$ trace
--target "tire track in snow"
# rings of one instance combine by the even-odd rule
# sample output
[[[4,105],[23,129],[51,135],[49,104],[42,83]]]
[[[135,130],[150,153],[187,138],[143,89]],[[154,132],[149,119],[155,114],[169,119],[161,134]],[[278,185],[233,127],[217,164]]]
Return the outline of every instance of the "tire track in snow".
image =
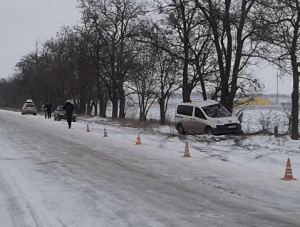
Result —
[[[33,144],[33,140],[25,140],[23,133],[25,125],[17,125],[12,121],[4,121],[0,117],[0,133],[5,136],[0,137],[1,150],[0,163],[0,193],[1,203],[0,212],[1,210],[0,220],[1,226],[10,227],[43,227],[78,226],[72,221],[62,221],[53,214],[52,210],[48,211],[45,207],[44,200],[47,199],[51,204],[51,199],[43,198],[39,191],[36,190],[34,182],[39,180],[37,179],[33,180],[30,174],[31,169],[28,169],[27,166],[32,166],[33,152],[36,148]],[[22,147],[23,151],[19,152],[17,147]],[[13,133],[13,137],[9,136]],[[14,141],[10,141],[12,137]],[[20,131],[17,134],[16,131]]]

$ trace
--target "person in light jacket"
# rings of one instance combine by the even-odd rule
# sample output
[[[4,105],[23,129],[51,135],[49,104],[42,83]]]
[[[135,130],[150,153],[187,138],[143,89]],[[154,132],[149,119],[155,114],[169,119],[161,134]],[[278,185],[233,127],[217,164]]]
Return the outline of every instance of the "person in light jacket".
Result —
[[[74,107],[74,106],[70,100],[66,100],[68,101],[64,104],[63,108],[66,112],[66,116],[69,130],[71,128],[72,118],[73,112],[75,108]]]

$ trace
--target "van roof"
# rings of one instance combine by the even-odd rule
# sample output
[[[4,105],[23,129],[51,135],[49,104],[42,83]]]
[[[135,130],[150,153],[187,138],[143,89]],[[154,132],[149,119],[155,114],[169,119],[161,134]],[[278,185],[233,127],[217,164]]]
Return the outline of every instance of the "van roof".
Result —
[[[185,103],[181,103],[177,105],[190,105],[203,107],[204,106],[208,106],[216,104],[218,104],[220,103],[214,100],[208,99],[209,100],[201,101],[194,101]]]

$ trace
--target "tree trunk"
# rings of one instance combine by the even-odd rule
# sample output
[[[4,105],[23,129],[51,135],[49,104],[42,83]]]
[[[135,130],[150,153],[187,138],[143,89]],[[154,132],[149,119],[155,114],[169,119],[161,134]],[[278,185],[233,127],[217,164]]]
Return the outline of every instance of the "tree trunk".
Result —
[[[98,111],[97,104],[97,100],[93,101],[92,104],[93,106],[95,111],[94,112],[94,116],[97,116]]]
[[[125,118],[125,113],[126,115],[125,110],[126,102],[125,97],[125,93],[123,87],[123,85],[120,85],[119,88],[120,102],[119,107],[120,105],[119,114],[119,118]]]
[[[184,59],[183,76],[183,85],[182,89],[183,95],[183,102],[191,102],[190,97],[191,92],[190,90],[188,74],[189,56],[189,45],[188,40],[189,40],[188,36],[186,32],[186,28],[185,28],[184,41]],[[184,27],[187,25],[184,23],[183,27],[184,25]]]
[[[226,84],[225,80],[223,84],[222,83],[221,92],[221,103],[227,110],[231,112],[232,110],[232,103],[230,101],[230,95],[228,87],[228,82],[226,86]]]
[[[157,101],[159,102],[160,110],[160,123],[161,125],[165,125],[166,118],[165,109],[165,99],[163,98],[161,98]]]
[[[297,63],[297,58],[296,54],[297,48],[297,44],[300,22],[300,10],[298,7],[298,15],[297,20],[295,24],[293,37],[291,49],[290,54],[291,58],[291,62],[293,73],[293,81],[292,102],[292,124],[291,139],[296,140],[298,140],[299,136],[298,126],[299,120],[299,76],[298,67],[299,63]]]
[[[145,98],[144,94],[141,94],[139,98],[139,104],[140,110],[139,119],[142,123],[143,122],[146,120],[145,113]]]
[[[118,98],[116,97],[114,97],[112,101],[112,118],[115,119],[118,117]]]
[[[298,105],[299,99],[299,74],[298,70],[297,70],[293,72],[293,82],[292,101],[292,126],[291,135],[291,139],[296,140],[298,140],[299,136],[298,127],[299,119],[298,121],[299,115],[299,111],[298,113],[299,107],[299,103]]]
[[[112,118],[114,119],[118,118],[118,105],[119,99],[117,85],[115,81],[113,81],[112,88],[112,95],[111,99],[112,105]]]
[[[102,117],[105,118],[106,116],[107,100],[107,99],[103,93],[100,98],[99,104],[100,108],[99,114],[101,118]]]

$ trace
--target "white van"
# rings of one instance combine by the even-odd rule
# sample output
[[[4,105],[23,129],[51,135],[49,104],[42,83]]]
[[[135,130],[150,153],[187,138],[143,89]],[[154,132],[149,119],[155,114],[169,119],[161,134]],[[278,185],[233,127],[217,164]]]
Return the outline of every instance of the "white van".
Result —
[[[178,130],[179,134],[191,133],[194,134],[217,134],[236,133],[240,133],[241,129],[241,123],[237,116],[233,116],[226,108],[216,101],[212,100],[208,100],[204,101],[185,103],[178,104],[175,111],[175,117],[174,121],[176,130]]]

